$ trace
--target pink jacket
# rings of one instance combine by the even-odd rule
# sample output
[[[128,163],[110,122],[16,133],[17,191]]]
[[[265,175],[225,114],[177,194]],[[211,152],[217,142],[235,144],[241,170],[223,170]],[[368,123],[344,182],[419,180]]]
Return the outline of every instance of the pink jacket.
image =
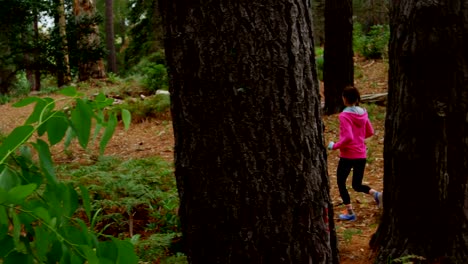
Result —
[[[374,134],[374,130],[365,109],[355,106],[353,107],[347,107],[339,114],[340,126],[340,132],[339,141],[333,145],[333,149],[340,149],[340,157],[351,159],[366,158],[366,146],[364,140]]]

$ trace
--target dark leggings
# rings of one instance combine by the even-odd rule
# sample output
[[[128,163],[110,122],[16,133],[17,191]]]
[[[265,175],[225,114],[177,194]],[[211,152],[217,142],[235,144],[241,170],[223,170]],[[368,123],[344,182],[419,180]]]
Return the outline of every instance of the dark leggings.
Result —
[[[339,190],[340,195],[345,205],[350,204],[350,196],[347,190],[346,186],[346,182],[352,168],[353,169],[352,188],[358,192],[369,193],[370,187],[362,184],[366,162],[366,158],[360,159],[354,159],[340,158],[337,170],[337,182]]]

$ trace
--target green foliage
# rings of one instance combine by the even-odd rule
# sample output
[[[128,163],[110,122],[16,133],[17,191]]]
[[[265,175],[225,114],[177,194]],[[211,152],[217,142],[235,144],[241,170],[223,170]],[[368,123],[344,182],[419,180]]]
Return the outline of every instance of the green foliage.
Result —
[[[60,167],[59,175],[79,185],[86,185],[93,202],[91,206],[92,211],[104,210],[105,214],[98,221],[112,222],[112,229],[121,229],[120,225],[124,226],[122,232],[127,231],[129,217],[138,210],[140,214],[149,215],[153,214],[152,223],[147,223],[151,228],[166,232],[175,232],[178,228],[177,208],[179,204],[174,175],[172,165],[158,158],[152,158],[124,161],[113,158],[102,158],[96,164],[88,166],[77,166],[73,165]],[[120,213],[113,215],[115,208],[119,208]]]
[[[75,217],[75,213],[81,206],[85,210],[87,219],[91,219],[90,200],[85,188],[81,188],[81,205],[79,200],[80,195],[73,185],[62,182],[57,178],[49,147],[63,140],[67,131],[79,138],[80,144],[85,147],[88,142],[91,126],[76,122],[79,121],[88,124],[91,119],[107,130],[109,121],[98,115],[109,103],[101,100],[90,101],[79,97],[83,96],[71,86],[61,91],[70,107],[72,102],[77,106],[69,112],[55,109],[56,101],[50,98],[29,97],[18,102],[13,106],[20,107],[35,103],[34,110],[22,126],[16,127],[0,144],[0,239],[2,246],[0,253],[0,260],[5,263],[137,263],[138,259],[130,242],[95,233],[82,219]],[[46,134],[49,144],[43,140]],[[43,137],[32,137],[36,134]]]
[[[130,27],[129,37],[131,40],[128,46],[125,50],[125,60],[124,64],[127,70],[132,68],[140,62],[147,54],[151,54],[163,50],[163,37],[162,18],[159,13],[159,9],[157,5],[158,1],[146,0],[130,0],[128,5],[130,10],[127,20],[130,24],[129,29]],[[160,62],[157,64],[166,64],[161,62]]]
[[[426,259],[424,257],[415,255],[406,255],[408,256],[403,256],[399,258],[393,260],[391,263],[401,263],[406,264],[421,263],[425,263]]]
[[[153,263],[165,263],[182,264],[186,264],[187,262],[186,256],[180,252],[181,248],[177,248],[181,239],[181,233],[169,233],[167,234],[153,234],[148,238],[144,240],[139,240],[135,243],[135,247],[141,261],[145,262],[145,261]]]
[[[8,94],[1,94],[0,92],[0,105],[6,104],[6,103],[10,102],[11,98]]]
[[[362,234],[362,230],[358,229],[345,229],[343,233],[343,238],[345,242],[350,243],[354,235],[358,235]]]
[[[390,36],[390,31],[388,25],[375,25],[371,26],[370,31],[365,34],[362,29],[362,25],[358,23],[354,23],[353,36],[353,50],[368,59],[387,58],[388,56],[388,44]]]
[[[150,64],[143,68],[143,72],[145,76],[144,83],[149,91],[154,92],[157,90],[161,89],[163,90],[167,90],[168,86],[168,78],[167,71],[165,66],[161,64]]]
[[[323,81],[324,57],[324,48],[320,47],[315,49],[315,59],[318,78],[321,81]]]
[[[107,72],[108,81],[113,84],[119,83],[121,81],[119,76],[117,74],[110,72],[108,74]]]
[[[147,57],[143,58],[140,62],[129,71],[130,74],[139,75],[143,76],[142,82],[149,93],[153,93],[158,90],[168,90],[168,77],[167,70],[164,64],[165,62],[164,53],[156,52]]]
[[[173,254],[181,251],[174,246],[179,239],[180,225],[177,213],[179,203],[174,174],[172,164],[155,157],[140,159],[134,159],[125,161],[110,157],[103,157],[93,165],[83,166],[76,164],[71,164],[60,166],[57,174],[74,185],[86,186],[90,199],[89,214],[93,215],[91,223],[95,231],[104,234],[112,235],[125,233],[136,234],[132,238],[138,254],[142,261],[148,261],[153,263],[166,258],[184,258]],[[141,234],[158,232],[144,240],[140,240]]]
[[[145,97],[145,100],[138,100],[133,98],[125,100],[123,104],[115,106],[116,111],[118,112],[122,111],[118,109],[127,109],[132,115],[132,120],[135,122],[139,122],[149,119],[147,118],[155,117],[161,114],[166,112],[170,107],[170,99],[169,95],[163,94],[156,94],[156,95]]]
[[[386,110],[383,111],[381,110],[386,108],[373,103],[369,103],[371,104],[367,104],[363,107],[365,107],[368,113],[370,121],[373,122],[377,120],[381,121],[384,120],[385,120]]]

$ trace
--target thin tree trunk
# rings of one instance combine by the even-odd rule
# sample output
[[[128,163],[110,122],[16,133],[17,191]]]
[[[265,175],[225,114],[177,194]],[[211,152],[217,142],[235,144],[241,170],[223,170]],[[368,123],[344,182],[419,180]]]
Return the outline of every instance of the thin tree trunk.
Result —
[[[34,50],[34,63],[33,61],[34,69],[34,81],[31,87],[32,92],[33,91],[39,91],[41,87],[41,73],[39,65],[39,59],[40,61],[39,55],[39,51],[37,47],[35,47]],[[39,35],[38,20],[38,16],[39,15],[35,14],[33,23],[34,35],[36,46],[38,42],[39,44]]]
[[[56,24],[58,27],[59,35],[61,43],[57,57],[58,72],[57,81],[58,87],[71,83],[71,76],[69,60],[68,49],[68,45],[66,31],[66,21],[64,9],[64,0],[57,0],[56,3],[57,7],[56,8],[57,11]]]
[[[354,85],[354,70],[352,40],[353,26],[352,17],[353,13],[351,0],[327,0],[325,3],[325,37],[324,60],[324,70],[323,72],[324,86],[325,106],[324,113],[328,115],[334,114],[340,112],[344,106],[341,95],[344,88],[348,85]]]
[[[385,263],[398,258],[407,257],[407,261],[411,261],[411,255],[426,259],[421,263],[467,263],[468,257],[468,162],[468,90],[468,49],[468,1],[423,1],[402,0],[393,2],[391,18],[390,62],[388,103],[385,130],[384,155],[384,207],[382,221],[372,242],[377,250],[377,263]]]
[[[108,71],[111,72],[116,73],[117,71],[116,54],[115,42],[114,29],[114,21],[113,16],[114,18],[113,5],[113,0],[106,0],[106,8],[105,6],[106,14],[106,40],[108,52],[109,52],[107,66],[108,64]]]
[[[325,42],[325,0],[312,0],[313,21],[314,29],[314,41],[316,46],[322,46]]]
[[[175,142],[175,171],[180,199],[180,217],[189,263],[338,263],[338,256],[327,170],[320,109],[319,90],[314,64],[311,12],[308,1],[286,0],[267,2],[261,0],[239,1],[205,1],[162,0],[161,5],[166,33],[165,48],[171,75],[170,85]]]

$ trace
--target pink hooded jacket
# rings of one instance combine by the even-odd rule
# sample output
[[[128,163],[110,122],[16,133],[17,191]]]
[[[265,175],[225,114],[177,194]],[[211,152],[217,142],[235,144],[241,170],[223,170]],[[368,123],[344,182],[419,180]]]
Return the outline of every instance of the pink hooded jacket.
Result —
[[[355,106],[347,107],[339,114],[340,126],[340,132],[339,141],[333,145],[332,150],[340,149],[340,157],[351,159],[366,158],[366,146],[364,140],[374,134],[374,130],[365,109]]]

